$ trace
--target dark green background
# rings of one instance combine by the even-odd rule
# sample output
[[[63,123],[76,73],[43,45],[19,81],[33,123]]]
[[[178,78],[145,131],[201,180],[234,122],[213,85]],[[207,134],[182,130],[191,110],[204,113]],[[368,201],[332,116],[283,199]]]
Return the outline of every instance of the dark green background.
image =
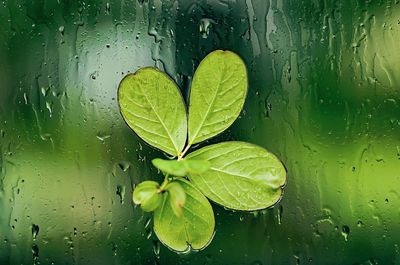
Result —
[[[264,0],[134,1],[2,0],[0,7],[0,264],[105,264],[252,264],[400,264],[400,5],[398,0],[377,1],[319,0]],[[143,143],[123,122],[116,99],[117,86],[123,76],[145,66],[157,66],[175,79],[186,96],[194,70],[202,58],[213,49],[229,49],[241,55],[249,69],[249,93],[243,112],[231,128],[210,142],[229,139],[248,141],[265,147],[282,159],[288,170],[288,182],[283,199],[275,208],[257,213],[230,212],[214,205],[217,225],[215,238],[206,249],[198,253],[179,255],[159,244],[146,223],[149,217],[131,203],[132,185],[146,179],[161,179],[150,165],[151,158],[163,155]]]

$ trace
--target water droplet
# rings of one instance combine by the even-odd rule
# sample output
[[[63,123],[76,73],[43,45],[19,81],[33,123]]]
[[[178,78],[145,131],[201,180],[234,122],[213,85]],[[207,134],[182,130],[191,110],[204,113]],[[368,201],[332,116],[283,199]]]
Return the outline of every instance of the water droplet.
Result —
[[[52,117],[52,111],[53,113],[52,108],[52,102],[46,101],[46,107],[49,112],[49,116]]]
[[[64,35],[65,28],[63,27],[65,26],[60,26],[59,29],[58,29],[61,34]]]
[[[400,161],[400,146],[396,146],[397,152],[397,157]]]
[[[282,218],[283,210],[283,206],[281,205],[279,205],[278,210],[278,216],[277,214],[278,218],[278,223],[279,225],[282,224]]]
[[[211,26],[212,28],[212,24],[214,21],[212,19],[204,18],[200,20],[199,31],[201,35],[202,38],[208,38],[210,30]]]
[[[117,244],[113,243],[112,246],[112,251],[114,256],[117,256],[117,246],[118,248]]]
[[[107,139],[111,137],[111,135],[101,132],[98,132],[97,136],[96,134],[96,138],[103,142]]]
[[[152,231],[154,230],[150,229],[147,229],[146,232],[147,235],[146,236],[147,239],[150,239],[152,235]]]
[[[116,193],[119,197],[120,199],[120,203],[123,204],[124,202],[125,190],[125,186],[119,185],[117,187]]]
[[[150,227],[151,221],[152,220],[151,217],[149,217],[146,219],[145,226],[144,225],[145,229],[148,229]]]
[[[341,233],[345,240],[346,241],[348,241],[348,237],[350,233],[350,229],[347,225],[343,225],[342,228]]]
[[[23,96],[24,100],[24,102],[27,106],[28,102],[28,97],[26,93],[24,92]]]
[[[35,243],[32,247],[32,255],[33,263],[34,265],[38,265],[40,264],[39,259],[39,249],[37,245]]]
[[[39,226],[35,224],[32,224],[31,230],[32,232],[32,236],[34,240],[37,238],[39,231]]]
[[[269,118],[272,110],[272,104],[267,101],[267,100],[266,98],[265,103],[264,116],[265,118]]]
[[[160,242],[158,240],[154,240],[156,241],[153,241],[153,251],[157,258],[158,256],[159,258],[160,250]]]
[[[129,170],[128,169],[130,168],[130,166],[129,162],[123,161],[119,163],[118,164],[119,168],[123,171],[125,172]]]

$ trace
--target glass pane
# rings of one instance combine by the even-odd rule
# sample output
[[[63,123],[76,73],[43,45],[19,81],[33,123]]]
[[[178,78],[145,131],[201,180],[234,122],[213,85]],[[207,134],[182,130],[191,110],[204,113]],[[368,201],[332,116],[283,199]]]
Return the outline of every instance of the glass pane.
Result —
[[[400,264],[400,191],[400,51],[400,3],[394,0],[379,1],[219,0],[66,1],[41,1],[3,0],[0,7],[0,264],[258,264]],[[171,252],[159,242],[152,231],[151,216],[132,204],[131,196],[134,185],[144,180],[162,180],[150,160],[163,155],[138,138],[124,122],[119,111],[117,99],[118,84],[125,75],[145,66],[155,66],[166,72],[176,81],[186,99],[194,71],[202,58],[214,49],[231,49],[243,58],[248,68],[249,90],[244,109],[238,120],[226,132],[208,141],[242,140],[263,146],[282,159],[288,171],[288,181],[282,201],[271,209],[255,213],[233,212],[213,204],[216,220],[216,234],[210,245],[200,252],[184,255]]]

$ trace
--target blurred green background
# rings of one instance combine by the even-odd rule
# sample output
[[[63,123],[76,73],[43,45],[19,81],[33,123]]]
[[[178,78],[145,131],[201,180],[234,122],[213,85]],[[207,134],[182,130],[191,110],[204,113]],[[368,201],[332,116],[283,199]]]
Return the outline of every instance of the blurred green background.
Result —
[[[247,264],[251,265],[282,264],[400,264],[400,5],[398,0],[175,0],[108,1],[31,0],[2,0],[0,4],[0,264],[94,264],[98,265],[141,264]],[[152,233],[150,217],[131,203],[132,185],[146,179],[162,180],[150,163],[151,159],[162,154],[143,143],[125,124],[119,112],[116,99],[118,83],[124,75],[145,66],[156,66],[169,74],[178,84],[186,97],[194,70],[205,55],[215,49],[229,49],[239,54],[247,64],[249,75],[249,93],[242,115],[229,130],[211,141],[232,139],[248,141],[265,147],[283,160],[288,170],[288,181],[282,201],[273,208],[257,213],[230,212],[216,205],[216,234],[212,243],[202,252],[183,255],[173,253],[160,244]]]

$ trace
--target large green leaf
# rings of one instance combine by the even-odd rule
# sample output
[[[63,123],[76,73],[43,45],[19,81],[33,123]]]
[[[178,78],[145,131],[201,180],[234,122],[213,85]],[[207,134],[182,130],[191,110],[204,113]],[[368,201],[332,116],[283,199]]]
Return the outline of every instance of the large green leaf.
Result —
[[[178,88],[172,80],[165,74],[154,68],[142,68],[135,73],[126,76],[120,83],[118,93],[118,99],[122,115],[127,123],[135,132],[138,136],[151,145],[158,148],[167,153],[176,156],[181,152],[186,142],[187,128],[187,119],[184,101]]]
[[[247,89],[247,74],[245,64],[239,56],[232,52],[228,51],[216,50],[207,55],[201,62],[194,75],[190,92],[189,117],[188,134],[189,132],[189,145],[200,142],[216,135],[228,128],[235,120],[241,112],[246,97]]]
[[[273,205],[280,200],[286,180],[286,171],[283,165],[275,156],[259,146],[243,142],[223,142],[202,148],[188,155],[187,159],[195,159],[208,160],[211,165],[209,170],[203,173],[197,174],[190,173],[188,176],[191,181],[205,196],[219,204],[231,209],[249,211],[264,209]]]
[[[207,246],[213,237],[215,224],[214,215],[211,205],[204,195],[202,194],[185,179],[176,180],[182,187],[186,194],[186,198],[181,217],[177,217],[171,206],[169,192],[164,192],[164,200],[161,206],[154,212],[154,231],[161,242],[171,249],[180,252],[188,251],[190,248],[196,250],[202,249]]]

